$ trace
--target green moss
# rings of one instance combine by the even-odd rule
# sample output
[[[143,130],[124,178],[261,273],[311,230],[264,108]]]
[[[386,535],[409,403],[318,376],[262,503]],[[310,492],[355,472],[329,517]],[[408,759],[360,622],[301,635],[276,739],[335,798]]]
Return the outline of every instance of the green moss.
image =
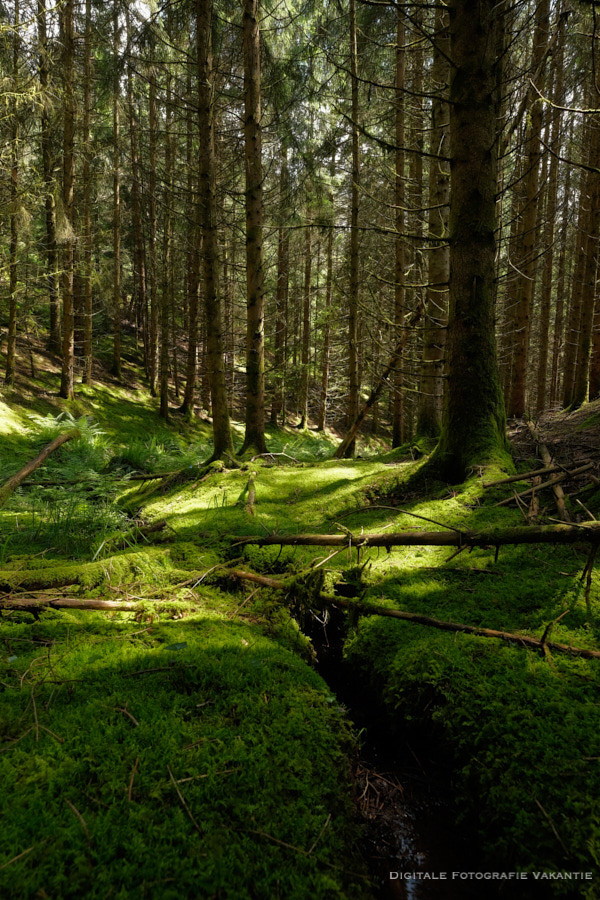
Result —
[[[0,661],[4,686],[0,699],[3,752],[0,756],[0,772],[5,787],[1,800],[0,862],[6,863],[25,850],[25,857],[0,870],[0,888],[5,896],[29,898],[40,892],[61,897],[169,897],[226,895],[245,898],[281,895],[292,898],[368,897],[363,880],[349,873],[357,864],[344,866],[353,835],[349,820],[347,751],[352,742],[346,721],[321,679],[293,654],[278,646],[254,627],[216,619],[194,618],[183,623],[166,623],[143,629],[104,624],[99,618],[67,623],[60,618],[36,627],[35,639],[53,641],[46,660],[27,674],[37,650],[19,625],[2,634],[15,659]],[[30,697],[35,696],[37,719]]]

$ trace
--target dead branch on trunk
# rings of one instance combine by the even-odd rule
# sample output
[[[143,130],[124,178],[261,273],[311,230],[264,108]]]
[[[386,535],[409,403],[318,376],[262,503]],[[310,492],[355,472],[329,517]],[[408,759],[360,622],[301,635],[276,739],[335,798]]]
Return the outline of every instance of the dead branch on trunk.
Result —
[[[334,453],[334,458],[339,459],[343,458],[356,436],[369,412],[389,382],[389,378],[395,371],[400,362],[403,350],[411,334],[411,329],[420,319],[422,315],[422,307],[420,303],[406,323],[404,334],[395,348],[390,360],[377,384],[372,390],[367,400],[342,441]]]
[[[61,446],[68,441],[80,436],[80,431],[77,429],[73,429],[60,435],[44,447],[36,457],[25,465],[22,469],[9,479],[4,484],[0,489],[0,507],[3,506],[8,498],[21,483],[34,471],[45,462],[45,460]]]

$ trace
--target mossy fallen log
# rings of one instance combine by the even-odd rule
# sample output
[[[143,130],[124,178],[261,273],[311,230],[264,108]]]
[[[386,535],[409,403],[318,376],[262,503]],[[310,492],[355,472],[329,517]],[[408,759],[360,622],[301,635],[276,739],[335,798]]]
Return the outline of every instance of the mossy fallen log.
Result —
[[[578,525],[543,525],[494,529],[479,532],[455,529],[428,532],[415,530],[391,533],[355,534],[349,532],[341,534],[310,534],[250,536],[242,537],[230,535],[231,542],[238,545],[254,544],[258,546],[281,545],[295,546],[370,547],[424,546],[489,547],[505,545],[532,544],[540,543],[567,544],[583,542],[600,543],[600,522],[592,522]]]
[[[61,597],[23,598],[14,596],[7,598],[0,598],[0,610],[10,609],[35,612],[47,609],[59,609],[63,608],[83,610],[124,611],[138,610],[141,606],[140,602],[102,600],[98,599],[86,599]]]

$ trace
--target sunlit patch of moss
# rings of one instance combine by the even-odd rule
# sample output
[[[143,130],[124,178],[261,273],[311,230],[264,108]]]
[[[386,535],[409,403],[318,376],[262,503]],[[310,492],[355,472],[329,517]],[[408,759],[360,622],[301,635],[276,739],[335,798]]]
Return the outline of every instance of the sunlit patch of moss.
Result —
[[[13,435],[25,433],[26,427],[22,414],[19,414],[18,409],[12,408],[0,399],[0,433]]]

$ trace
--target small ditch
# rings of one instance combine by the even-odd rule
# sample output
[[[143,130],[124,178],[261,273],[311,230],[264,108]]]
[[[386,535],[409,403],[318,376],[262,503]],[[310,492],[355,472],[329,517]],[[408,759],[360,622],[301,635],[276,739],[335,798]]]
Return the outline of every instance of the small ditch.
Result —
[[[342,656],[345,615],[334,610],[325,627],[317,619],[307,631],[317,654],[319,672],[348,711],[361,737],[360,759],[355,763],[354,792],[358,819],[364,830],[362,850],[370,870],[374,895],[379,900],[467,900],[507,898],[514,900],[547,900],[550,896],[547,885],[506,881],[477,880],[474,873],[508,871],[511,866],[491,865],[482,855],[474,826],[456,804],[452,787],[452,769],[434,738],[418,733],[417,728],[395,733],[384,713],[379,698],[365,696],[364,688],[344,663]]]

